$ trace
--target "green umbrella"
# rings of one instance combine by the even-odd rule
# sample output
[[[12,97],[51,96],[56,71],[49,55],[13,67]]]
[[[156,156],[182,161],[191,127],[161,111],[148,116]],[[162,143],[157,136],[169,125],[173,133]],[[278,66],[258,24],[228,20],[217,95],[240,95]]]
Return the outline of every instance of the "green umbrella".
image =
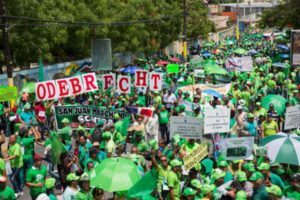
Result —
[[[20,93],[34,93],[35,91],[35,83],[25,83],[22,87],[20,91]]]
[[[274,135],[268,136],[259,141],[259,146],[262,146],[267,147],[267,153],[268,159],[269,157],[272,162],[284,163],[285,164],[290,164],[298,166],[300,165],[300,137],[296,134],[288,134],[280,132]]]
[[[217,65],[208,65],[210,66],[206,66],[204,69],[204,71],[208,71],[214,69],[219,69],[221,68]]]
[[[244,43],[244,45],[249,46],[253,44],[252,42],[248,41]]]
[[[269,110],[269,106],[272,102],[274,104],[274,108],[280,116],[281,115],[284,113],[285,109],[285,103],[289,101],[283,97],[279,95],[276,95],[270,94],[268,95],[262,99],[262,104],[263,108],[266,108],[264,109]]]
[[[214,45],[211,43],[205,43],[204,42],[203,47],[212,47]]]
[[[212,69],[207,71],[207,74],[215,74],[224,75],[228,75],[229,74],[225,69],[221,68],[214,68]]]
[[[235,44],[235,41],[233,40],[226,40],[225,43],[225,45],[231,45]]]
[[[235,50],[234,49],[233,53],[240,54],[247,54],[248,53],[245,49],[239,48]]]
[[[105,190],[109,192],[114,192],[127,190],[133,186],[137,182],[141,179],[139,171],[135,163],[129,160],[122,158],[110,158],[106,159],[90,171],[88,174],[90,178],[90,182],[91,186],[98,187]]]

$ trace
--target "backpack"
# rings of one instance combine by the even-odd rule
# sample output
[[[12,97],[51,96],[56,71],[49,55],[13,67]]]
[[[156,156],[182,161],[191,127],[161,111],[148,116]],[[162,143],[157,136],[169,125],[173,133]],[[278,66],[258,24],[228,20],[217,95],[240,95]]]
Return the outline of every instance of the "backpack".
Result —
[[[92,139],[91,137],[92,143],[97,142],[99,142],[99,144],[102,140],[102,129],[98,127],[96,127],[93,132]]]

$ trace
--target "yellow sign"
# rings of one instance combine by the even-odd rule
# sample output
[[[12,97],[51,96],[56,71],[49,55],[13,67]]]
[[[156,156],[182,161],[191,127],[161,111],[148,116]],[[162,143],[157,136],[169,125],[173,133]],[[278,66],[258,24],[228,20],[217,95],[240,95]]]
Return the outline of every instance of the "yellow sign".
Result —
[[[195,149],[189,154],[184,157],[183,158],[184,166],[186,171],[190,170],[192,168],[197,164],[205,157],[208,155],[207,143],[208,142],[204,141]]]

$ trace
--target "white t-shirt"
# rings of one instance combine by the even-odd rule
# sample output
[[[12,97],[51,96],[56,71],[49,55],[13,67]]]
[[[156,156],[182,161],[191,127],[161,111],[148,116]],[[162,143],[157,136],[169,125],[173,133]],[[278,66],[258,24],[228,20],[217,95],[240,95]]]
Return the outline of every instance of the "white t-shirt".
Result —
[[[166,103],[166,108],[170,108],[173,107],[174,103],[175,99],[176,101],[176,96],[172,93],[170,96],[168,93],[164,96],[164,102],[172,102],[170,103]]]

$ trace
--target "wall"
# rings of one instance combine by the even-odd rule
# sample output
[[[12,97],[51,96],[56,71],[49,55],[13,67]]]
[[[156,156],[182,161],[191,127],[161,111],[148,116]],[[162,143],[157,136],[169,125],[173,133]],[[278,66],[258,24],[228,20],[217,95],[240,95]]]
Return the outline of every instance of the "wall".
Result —
[[[210,20],[214,22],[215,22],[216,28],[219,29],[227,27],[227,22],[228,22],[230,17],[226,16],[213,16],[209,17]]]

